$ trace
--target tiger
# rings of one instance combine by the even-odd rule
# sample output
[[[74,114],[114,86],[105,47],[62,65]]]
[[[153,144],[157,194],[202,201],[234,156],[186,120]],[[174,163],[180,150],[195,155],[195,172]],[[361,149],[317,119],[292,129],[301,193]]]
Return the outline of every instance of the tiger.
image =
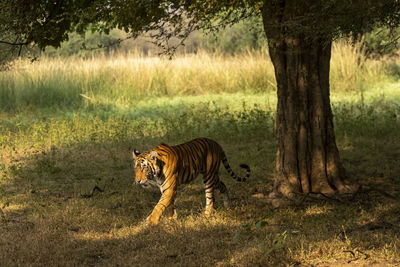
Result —
[[[243,182],[250,177],[250,167],[244,163],[239,166],[247,171],[245,177],[241,177],[235,174],[231,169],[225,154],[222,148],[217,142],[207,138],[197,138],[188,142],[173,146],[162,143],[156,147],[142,154],[134,148],[132,155],[134,163],[135,173],[135,183],[143,186],[156,185],[160,188],[161,196],[158,202],[149,216],[147,217],[146,222],[154,225],[158,224],[160,218],[165,210],[168,217],[176,218],[177,216],[174,206],[175,198],[177,191],[179,185],[188,183],[195,179],[199,174],[203,174],[203,181],[205,189],[206,204],[204,213],[208,215],[212,212],[214,205],[214,190],[217,189],[222,193],[224,206],[229,207],[231,201],[226,186],[219,178],[218,174],[221,161],[230,176],[240,182]]]

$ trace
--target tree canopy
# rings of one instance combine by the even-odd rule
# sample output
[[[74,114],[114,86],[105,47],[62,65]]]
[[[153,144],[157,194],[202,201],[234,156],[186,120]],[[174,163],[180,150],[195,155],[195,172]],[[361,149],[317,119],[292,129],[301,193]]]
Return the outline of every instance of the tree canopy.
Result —
[[[161,44],[173,36],[181,38],[185,38],[191,31],[201,28],[212,30],[234,23],[245,17],[260,14],[262,10],[268,15],[268,19],[264,20],[265,29],[284,28],[288,32],[302,32],[310,37],[327,36],[331,39],[341,35],[360,32],[367,27],[383,24],[393,27],[398,26],[400,19],[400,3],[396,0],[341,0],[337,1],[327,0],[298,1],[294,0],[234,1],[179,1],[110,0],[106,1],[94,0],[56,0],[52,1],[44,0],[35,1],[23,0],[0,0],[0,42],[8,44],[20,45],[35,43],[41,48],[48,46],[59,46],[61,42],[68,39],[68,33],[75,31],[82,32],[89,27],[94,31],[108,32],[114,28],[119,28],[134,35],[143,31],[156,31],[153,36],[158,37]],[[277,25],[277,16],[282,17]]]

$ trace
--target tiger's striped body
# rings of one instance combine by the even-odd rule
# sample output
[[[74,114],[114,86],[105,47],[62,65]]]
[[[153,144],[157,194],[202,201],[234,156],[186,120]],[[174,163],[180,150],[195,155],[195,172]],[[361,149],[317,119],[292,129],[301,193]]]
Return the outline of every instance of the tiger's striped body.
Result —
[[[212,211],[214,203],[214,189],[218,189],[223,194],[225,207],[230,203],[227,187],[219,178],[218,173],[221,161],[228,172],[232,177],[238,181],[245,181],[250,175],[250,169],[246,164],[239,165],[247,170],[246,176],[242,178],[233,173],[228,163],[224,152],[221,146],[213,140],[205,138],[198,138],[183,144],[172,146],[163,143],[155,148],[143,154],[134,151],[133,156],[135,161],[136,183],[144,185],[156,182],[160,189],[162,194],[158,203],[147,219],[148,223],[157,224],[164,211],[168,211],[169,216],[175,215],[174,202],[178,185],[185,184],[195,179],[199,174],[203,175],[206,197],[206,206],[205,211],[207,215]]]

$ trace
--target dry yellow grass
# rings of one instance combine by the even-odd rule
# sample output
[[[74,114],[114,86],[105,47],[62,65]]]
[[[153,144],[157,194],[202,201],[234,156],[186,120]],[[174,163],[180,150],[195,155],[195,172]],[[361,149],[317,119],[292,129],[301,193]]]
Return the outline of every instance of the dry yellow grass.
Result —
[[[274,75],[274,70],[266,50],[233,56],[225,56],[203,52],[193,55],[179,55],[173,60],[156,57],[144,57],[139,54],[104,56],[99,55],[91,58],[43,58],[33,64],[25,62],[16,62],[14,68],[10,71],[0,73],[0,105],[12,109],[29,106],[48,107],[96,105],[124,107],[129,107],[134,103],[147,97],[197,95],[227,93],[241,93],[250,94],[273,92],[276,87]],[[331,74],[331,86],[333,92],[349,92],[358,93],[366,91],[399,75],[398,60],[379,60],[368,59],[364,56],[362,47],[358,44],[354,47],[342,40],[334,44],[332,51]]]

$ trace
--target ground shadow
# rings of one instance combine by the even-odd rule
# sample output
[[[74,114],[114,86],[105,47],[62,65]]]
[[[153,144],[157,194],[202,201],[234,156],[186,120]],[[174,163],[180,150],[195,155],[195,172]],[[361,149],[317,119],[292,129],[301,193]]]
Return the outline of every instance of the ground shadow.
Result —
[[[398,244],[400,202],[393,199],[389,200],[377,191],[359,194],[350,202],[337,202],[327,199],[307,199],[301,205],[275,210],[251,197],[252,193],[261,192],[266,193],[271,189],[273,166],[273,140],[263,141],[261,137],[238,144],[236,140],[221,141],[230,159],[238,165],[244,156],[252,163],[252,176],[246,184],[235,183],[225,174],[222,178],[232,192],[233,208],[226,210],[218,206],[216,217],[205,218],[200,214],[205,202],[200,180],[180,190],[177,203],[181,215],[177,222],[162,221],[161,225],[156,227],[146,227],[141,224],[157,201],[160,193],[156,190],[146,190],[133,186],[133,172],[131,159],[132,140],[107,143],[78,143],[63,147],[53,147],[48,151],[16,159],[13,165],[7,171],[7,177],[2,182],[1,193],[2,215],[0,229],[1,262],[7,265],[131,265],[144,264],[149,266],[168,265],[202,266],[207,265],[236,265],[240,266],[269,265],[295,265],[321,258],[321,262],[336,258],[343,263],[353,259],[350,254],[331,255],[344,249],[365,251],[369,253],[386,249],[389,244]],[[382,188],[391,188],[389,193],[398,196],[400,182],[398,175],[397,154],[400,150],[391,143],[380,140],[347,136],[337,141],[342,148],[342,158],[350,176],[361,182]],[[146,142],[153,144],[160,140],[148,138],[145,143],[142,139],[137,149],[146,150]],[[96,185],[104,192],[96,191],[90,192]],[[380,165],[375,161],[380,158]]]

